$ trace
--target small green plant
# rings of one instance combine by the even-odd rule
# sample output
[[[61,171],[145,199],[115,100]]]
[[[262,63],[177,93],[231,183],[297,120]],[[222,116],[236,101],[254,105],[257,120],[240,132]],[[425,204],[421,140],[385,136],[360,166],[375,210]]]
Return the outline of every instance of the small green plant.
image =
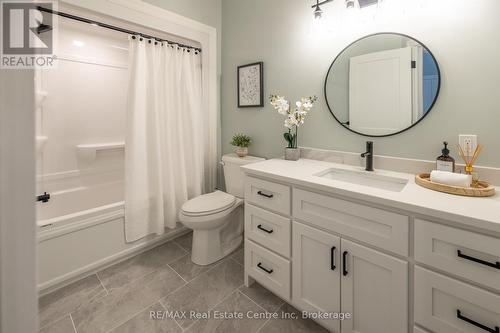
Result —
[[[249,147],[251,143],[251,138],[248,136],[243,134],[239,134],[239,133],[233,136],[231,143],[231,145],[239,147],[245,148]]]

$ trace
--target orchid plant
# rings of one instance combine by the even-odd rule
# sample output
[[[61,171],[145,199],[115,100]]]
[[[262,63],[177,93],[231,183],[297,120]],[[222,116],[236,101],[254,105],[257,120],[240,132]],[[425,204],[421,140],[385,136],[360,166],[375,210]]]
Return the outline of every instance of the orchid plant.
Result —
[[[304,123],[305,117],[309,111],[313,108],[314,104],[317,100],[317,96],[303,97],[295,103],[295,108],[292,109],[288,100],[286,100],[284,96],[274,95],[270,95],[270,103],[278,113],[287,116],[284,122],[284,126],[289,130],[283,135],[288,144],[288,148],[297,148],[298,144],[297,140],[298,136],[298,128]],[[295,129],[295,133],[291,132]]]

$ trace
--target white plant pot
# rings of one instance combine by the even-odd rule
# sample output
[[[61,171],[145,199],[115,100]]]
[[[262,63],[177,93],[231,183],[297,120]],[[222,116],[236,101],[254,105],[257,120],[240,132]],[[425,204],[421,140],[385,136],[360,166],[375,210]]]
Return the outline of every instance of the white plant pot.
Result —
[[[285,160],[295,161],[299,160],[300,156],[300,149],[296,148],[285,148]]]
[[[246,157],[248,154],[248,148],[246,147],[236,147],[235,153],[240,157]]]

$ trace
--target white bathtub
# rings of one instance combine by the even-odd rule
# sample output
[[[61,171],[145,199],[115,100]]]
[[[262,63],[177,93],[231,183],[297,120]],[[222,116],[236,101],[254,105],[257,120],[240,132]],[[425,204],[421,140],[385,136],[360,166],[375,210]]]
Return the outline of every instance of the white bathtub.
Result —
[[[38,203],[37,209],[38,223],[39,290],[42,295],[91,273],[157,245],[162,242],[187,232],[187,228],[166,229],[165,235],[157,236],[150,236],[133,243],[125,243],[124,221],[123,182],[113,182],[102,185],[89,187],[80,187],[51,193],[51,200],[47,203]]]

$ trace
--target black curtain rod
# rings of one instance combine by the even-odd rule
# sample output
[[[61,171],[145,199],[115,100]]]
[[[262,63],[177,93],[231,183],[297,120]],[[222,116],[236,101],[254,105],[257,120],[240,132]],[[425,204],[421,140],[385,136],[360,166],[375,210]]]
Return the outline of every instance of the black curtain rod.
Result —
[[[195,47],[179,43],[156,37],[126,29],[114,26],[104,23],[93,20],[88,19],[70,14],[46,8],[41,6],[37,6],[37,9],[44,12],[74,20],[105,28],[116,31],[128,34],[133,36],[136,35],[142,37],[146,39],[152,39],[159,42],[165,42],[171,44],[175,44],[179,46],[184,48],[193,49],[196,51],[201,52],[203,49]]]

